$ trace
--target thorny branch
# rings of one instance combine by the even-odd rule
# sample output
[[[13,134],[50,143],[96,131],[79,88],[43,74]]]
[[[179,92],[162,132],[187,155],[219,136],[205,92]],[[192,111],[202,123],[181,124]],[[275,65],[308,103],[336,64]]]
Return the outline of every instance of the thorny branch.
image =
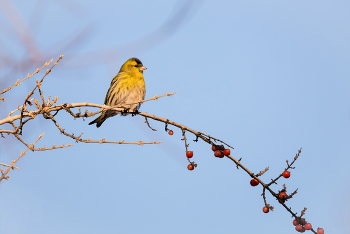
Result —
[[[141,140],[137,142],[113,141],[106,141],[104,137],[102,140],[91,140],[91,136],[86,140],[81,138],[82,132],[78,137],[66,132],[59,124],[54,117],[59,111],[64,110],[75,118],[88,118],[107,110],[113,110],[119,112],[132,112],[123,107],[126,105],[135,104],[133,103],[123,103],[122,106],[108,106],[90,103],[67,103],[55,105],[58,100],[58,97],[50,101],[51,97],[49,96],[46,102],[41,87],[43,80],[47,76],[62,57],[61,55],[51,68],[47,70],[44,76],[37,84],[33,90],[28,95],[25,99],[24,104],[13,111],[5,118],[0,121],[0,125],[7,123],[12,124],[13,130],[0,129],[1,136],[4,137],[2,133],[12,134],[28,148],[18,156],[17,160],[13,160],[11,165],[0,163],[0,165],[7,167],[5,171],[1,168],[1,175],[0,180],[9,178],[8,174],[11,169],[20,169],[14,166],[17,161],[26,154],[28,150],[36,151],[49,150],[72,146],[71,144],[65,145],[64,144],[58,147],[54,145],[49,148],[44,147],[40,148],[33,148],[36,143],[44,134],[40,135],[35,142],[31,144],[27,144],[21,137],[23,125],[41,114],[46,119],[50,119],[55,125],[61,133],[75,140],[75,142],[96,143],[132,144],[144,145],[145,144],[157,144],[162,142],[144,142]],[[256,174],[247,169],[241,162],[230,155],[225,155],[236,164],[237,168],[241,168],[262,185],[263,189],[262,196],[266,207],[272,210],[275,208],[266,202],[265,190],[269,191],[271,195],[275,197],[278,202],[294,217],[298,220],[305,214],[306,208],[301,212],[301,216],[298,217],[296,213],[293,213],[291,209],[284,204],[287,200],[291,198],[297,193],[297,189],[292,193],[283,197],[279,196],[281,192],[286,192],[287,188],[283,184],[283,189],[276,194],[270,187],[273,184],[277,184],[276,181],[284,175],[282,173],[276,178],[267,184],[261,181],[258,177],[268,171],[268,167]],[[168,124],[181,129],[187,153],[188,147],[186,132],[194,134],[198,142],[198,138],[211,145],[216,145],[215,143],[219,142],[233,149],[232,147],[223,141],[206,134],[194,130],[168,119],[149,114],[145,112],[139,112],[138,115],[144,116],[148,126],[153,130],[150,126],[148,119],[153,119],[153,120],[165,123],[165,130],[168,131]],[[52,62],[46,64],[36,72],[6,89],[1,94],[6,92],[16,86],[26,79],[37,73]],[[301,148],[290,165],[286,160],[287,166],[284,171],[295,168],[292,166],[301,153]],[[160,96],[156,95],[152,98],[145,100],[141,102],[156,100],[163,97],[172,95],[176,93],[167,93]],[[81,107],[93,107],[100,108],[99,112],[89,112],[86,108],[82,115]],[[42,104],[35,98],[30,99],[38,87],[38,89]],[[35,105],[34,110],[27,110],[32,107],[31,100]],[[76,114],[70,109],[78,108],[79,110]],[[18,128],[14,121],[21,120]],[[16,111],[21,111],[18,115],[13,115]],[[188,159],[193,166],[198,166],[195,164]],[[220,150],[225,148],[220,146]],[[317,233],[312,229],[310,230]],[[29,106],[27,109],[27,103]]]

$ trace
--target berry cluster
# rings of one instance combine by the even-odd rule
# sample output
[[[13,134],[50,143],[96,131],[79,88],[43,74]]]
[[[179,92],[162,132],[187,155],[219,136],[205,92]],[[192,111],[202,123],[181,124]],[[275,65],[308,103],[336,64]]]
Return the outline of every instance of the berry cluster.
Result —
[[[213,143],[212,147],[212,151],[214,151],[214,156],[220,158],[224,158],[222,157],[226,156],[230,155],[230,149],[225,149],[223,145],[214,145]]]
[[[212,145],[212,151],[214,151],[214,156],[220,158],[224,158],[222,157],[226,156],[230,155],[230,149],[225,149],[223,145]],[[193,157],[193,151],[186,151],[186,156],[188,159]],[[188,170],[194,170],[195,166],[193,163],[191,163],[187,166]]]
[[[301,218],[300,216],[296,217],[292,224],[295,226],[297,227],[295,227],[296,231],[301,232],[305,232],[305,230],[310,230],[312,229],[312,225],[311,224],[306,222],[304,218]],[[324,234],[324,230],[322,228],[318,228],[317,230],[317,234]]]

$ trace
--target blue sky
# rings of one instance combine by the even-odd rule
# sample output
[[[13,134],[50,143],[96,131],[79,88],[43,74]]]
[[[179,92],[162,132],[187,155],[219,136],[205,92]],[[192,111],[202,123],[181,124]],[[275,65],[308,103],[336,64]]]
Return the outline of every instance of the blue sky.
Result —
[[[323,227],[326,233],[345,233],[349,230],[350,204],[348,197],[350,141],[350,3],[345,1],[196,1],[188,5],[188,10],[174,21],[170,21],[181,8],[185,1],[125,1],[11,1],[30,28],[44,60],[57,59],[61,53],[66,56],[53,70],[43,84],[44,95],[59,96],[59,103],[86,102],[102,104],[111,80],[126,59],[137,56],[148,69],[144,73],[148,98],[170,92],[177,92],[173,96],[142,104],[140,111],[169,119],[222,140],[233,146],[232,157],[241,158],[244,165],[256,174],[267,166],[271,169],[260,178],[266,182],[280,174],[302,146],[302,152],[289,179],[281,179],[272,188],[277,192],[285,182],[288,193],[298,188],[298,193],[286,204],[298,213],[307,206],[305,218],[316,228]],[[49,120],[39,117],[25,127],[23,138],[30,143],[45,131],[44,138],[38,143],[39,147],[73,143],[74,147],[44,152],[30,152],[17,163],[21,170],[11,171],[9,181],[2,181],[0,188],[0,233],[25,233],[208,233],[296,233],[289,213],[267,194],[267,202],[275,207],[275,211],[264,215],[261,185],[253,188],[249,185],[250,177],[227,159],[215,158],[208,144],[192,141],[193,136],[187,134],[197,167],[194,171],[188,171],[184,143],[179,129],[171,128],[175,135],[169,136],[164,130],[164,124],[150,121],[151,126],[159,131],[153,133],[139,116],[110,118],[98,129],[86,124],[91,120],[73,119],[62,111],[56,117],[65,131],[94,139],[137,141],[163,141],[161,145],[117,145],[77,143],[61,134]],[[2,3],[0,15],[0,27],[5,33],[0,34],[0,50],[2,55],[1,90],[35,70],[38,65],[12,70],[3,64],[27,61],[28,55],[4,13]],[[4,95],[6,103],[0,103],[1,119],[22,103],[25,97],[42,74],[39,74]],[[0,141],[0,162],[9,163],[26,148],[9,135]]]

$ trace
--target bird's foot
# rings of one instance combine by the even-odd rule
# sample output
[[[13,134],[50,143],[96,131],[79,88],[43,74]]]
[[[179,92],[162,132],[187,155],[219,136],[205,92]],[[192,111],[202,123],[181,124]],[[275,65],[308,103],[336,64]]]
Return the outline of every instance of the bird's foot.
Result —
[[[121,113],[121,115],[125,116],[130,112],[127,112],[131,109],[129,108],[125,108],[124,106],[124,109]]]
[[[132,112],[132,117],[137,115],[138,113],[139,115],[139,111],[138,110],[134,110],[136,111]]]

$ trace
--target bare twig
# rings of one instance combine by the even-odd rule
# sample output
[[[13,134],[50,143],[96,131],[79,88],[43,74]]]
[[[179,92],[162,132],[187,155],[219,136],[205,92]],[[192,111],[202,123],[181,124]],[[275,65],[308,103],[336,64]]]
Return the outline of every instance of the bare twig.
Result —
[[[158,99],[166,96],[170,96],[175,94],[177,92],[173,92],[171,93],[167,93],[163,95],[159,96],[158,95],[154,95],[154,97],[152,98],[146,99],[142,101],[138,102],[130,103],[126,103],[122,105],[133,105],[139,103],[141,103],[153,100],[158,100]]]
[[[5,93],[10,90],[16,86],[20,85],[21,83],[22,82],[27,79],[38,73],[45,67],[49,65],[50,65],[53,60],[52,58],[50,61],[45,63],[41,68],[37,68],[37,69],[34,73],[30,74],[28,72],[28,74],[25,78],[20,81],[18,80],[20,79],[17,80],[15,84],[5,89],[1,92],[0,91],[0,95]]]
[[[10,166],[12,165],[3,164],[5,163],[0,163],[0,165],[8,167],[11,167],[16,169],[20,169],[21,168]]]
[[[147,117],[145,117],[145,124],[146,122],[148,126],[151,130],[156,131],[158,130],[152,128],[149,123],[147,119]]]
[[[269,170],[269,167],[267,167],[262,171],[260,171],[257,175],[256,173],[257,178],[258,176],[262,176],[263,174]]]
[[[20,135],[22,130],[23,124],[23,113],[25,109],[26,104],[29,99],[33,94],[36,88],[38,88],[40,89],[41,84],[44,79],[58,63],[63,57],[63,55],[60,55],[59,59],[54,63],[50,69],[48,69],[43,77],[40,81],[41,82],[37,82],[37,84],[34,89],[30,92],[29,93],[27,97],[26,97],[24,102],[23,107],[21,110],[21,113],[20,124],[18,128],[19,130]]]
[[[10,166],[8,166],[8,167],[5,171],[5,173],[1,167],[1,174],[2,174],[0,178],[0,182],[4,179],[8,180],[9,176],[6,175],[10,172],[10,170],[15,168],[18,169],[20,168],[14,167],[14,166],[17,161],[22,157],[25,155],[26,155],[26,153],[29,149],[34,147],[34,146],[37,142],[37,141],[41,139],[44,134],[43,134],[39,136],[36,141],[29,145],[25,151],[24,152],[22,151],[20,155],[16,160],[12,160],[12,162]]]

